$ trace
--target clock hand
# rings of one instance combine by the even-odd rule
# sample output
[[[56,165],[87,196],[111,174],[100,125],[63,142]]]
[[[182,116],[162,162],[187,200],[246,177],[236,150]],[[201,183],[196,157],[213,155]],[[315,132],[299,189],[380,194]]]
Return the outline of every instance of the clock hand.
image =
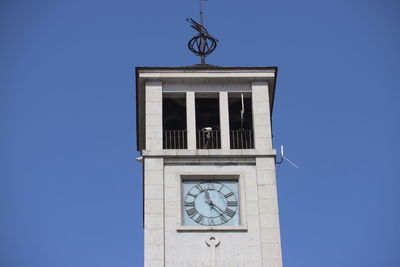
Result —
[[[216,208],[214,207],[216,207],[215,204],[211,203],[210,205],[211,209],[213,209],[218,213],[218,217],[219,216],[224,214],[222,213]]]
[[[220,212],[222,213],[220,214],[224,214],[225,212],[223,210],[213,203],[211,203],[211,206],[215,208],[215,210],[219,211]]]
[[[208,190],[205,190],[205,194],[207,201],[207,202],[209,205],[213,205],[212,200],[211,202],[210,196]]]

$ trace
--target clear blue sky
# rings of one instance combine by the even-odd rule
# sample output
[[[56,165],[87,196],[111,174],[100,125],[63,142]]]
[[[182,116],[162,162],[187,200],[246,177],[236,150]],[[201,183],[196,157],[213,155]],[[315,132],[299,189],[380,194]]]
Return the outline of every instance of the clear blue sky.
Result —
[[[186,17],[198,18],[198,4],[196,0],[174,1],[93,0],[45,1],[1,0],[0,8],[0,267],[122,267],[143,266],[143,251],[141,170],[136,158],[134,75],[134,66],[180,66],[198,63],[199,59],[192,55],[185,46],[194,33],[185,21]],[[273,122],[275,146],[285,144],[287,157],[299,165],[298,170],[285,163],[279,168],[278,183],[284,267],[400,267],[400,177],[398,152],[400,148],[399,90],[400,62],[400,3],[395,0],[359,0],[247,1],[209,0],[205,5],[205,23],[211,33],[220,40],[219,46],[207,63],[223,66],[278,66],[279,70]]]

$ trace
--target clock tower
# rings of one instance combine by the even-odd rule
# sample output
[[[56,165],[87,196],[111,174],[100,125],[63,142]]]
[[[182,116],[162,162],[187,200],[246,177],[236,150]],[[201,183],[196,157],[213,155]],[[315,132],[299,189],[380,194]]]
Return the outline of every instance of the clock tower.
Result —
[[[220,67],[204,64],[183,67],[136,67],[136,78],[137,149],[142,154],[143,172],[144,226],[144,257],[146,267],[179,266],[215,266],[278,267],[282,265],[275,167],[276,151],[272,148],[271,117],[273,108],[277,67]]]

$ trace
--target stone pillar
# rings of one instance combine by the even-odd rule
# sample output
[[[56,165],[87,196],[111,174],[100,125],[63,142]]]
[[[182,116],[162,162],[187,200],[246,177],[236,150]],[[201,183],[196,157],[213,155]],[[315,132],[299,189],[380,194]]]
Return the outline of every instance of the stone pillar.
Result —
[[[163,148],[162,139],[163,141],[162,116],[162,82],[146,82],[145,89],[146,125],[145,132],[146,130],[146,150],[162,150]]]
[[[219,95],[219,102],[220,118],[220,122],[221,142],[221,148],[225,150],[231,149],[230,148],[230,135],[229,130],[230,132],[229,126],[230,128],[229,121],[229,113],[228,96],[228,92],[220,92]]]
[[[187,128],[187,148],[190,150],[195,150],[196,148],[196,124],[195,103],[195,92],[186,92],[186,108]]]
[[[263,266],[268,266],[281,267],[282,263],[281,244],[280,235],[278,207],[277,192],[275,170],[275,161],[274,157],[256,157],[257,182],[259,209],[260,230],[261,236],[261,245],[263,262]]]
[[[268,89],[268,85],[267,81],[256,81],[252,83],[252,101],[253,119],[254,131],[255,149],[267,150],[272,149],[272,141],[270,117],[269,96]]]
[[[144,267],[163,267],[164,265],[164,208],[164,195],[163,158],[150,158],[146,157],[144,161],[144,240],[145,245],[144,252]]]

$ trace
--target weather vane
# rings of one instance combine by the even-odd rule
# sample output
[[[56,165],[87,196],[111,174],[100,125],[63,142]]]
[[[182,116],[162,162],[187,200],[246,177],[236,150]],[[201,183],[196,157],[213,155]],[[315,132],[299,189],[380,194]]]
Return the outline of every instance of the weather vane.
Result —
[[[203,17],[202,2],[208,0],[199,0],[200,10],[200,24],[191,18],[185,19],[190,23],[192,28],[196,30],[199,33],[191,39],[188,43],[188,47],[195,55],[200,56],[201,60],[201,64],[205,64],[205,57],[212,53],[216,49],[218,40],[210,35],[207,31],[203,24]]]

